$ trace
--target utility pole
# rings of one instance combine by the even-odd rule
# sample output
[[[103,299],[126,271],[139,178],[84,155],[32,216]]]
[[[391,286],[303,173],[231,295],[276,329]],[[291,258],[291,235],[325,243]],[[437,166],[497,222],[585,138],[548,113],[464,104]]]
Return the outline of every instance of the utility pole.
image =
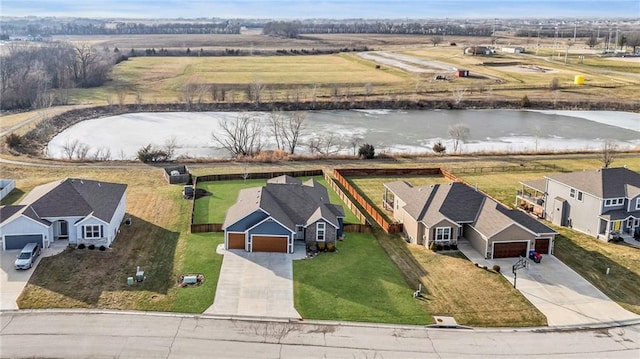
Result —
[[[617,29],[616,30],[616,35],[614,48],[617,49],[617,47],[619,43],[619,31],[621,30]],[[622,46],[619,48],[622,49]]]

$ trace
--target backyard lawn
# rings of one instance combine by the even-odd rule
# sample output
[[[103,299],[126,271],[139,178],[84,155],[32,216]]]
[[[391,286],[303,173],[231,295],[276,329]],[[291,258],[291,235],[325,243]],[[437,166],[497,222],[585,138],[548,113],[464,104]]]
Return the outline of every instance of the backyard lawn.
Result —
[[[373,234],[347,233],[347,240],[337,243],[338,252],[332,253],[323,253],[312,259],[293,261],[295,306],[304,319],[313,319],[410,324],[426,324],[433,321],[427,309],[427,302],[412,298],[412,292],[398,269],[382,249]]]
[[[247,188],[264,186],[266,183],[266,179],[249,179],[245,180],[235,180],[202,182],[198,182],[197,187],[208,191],[212,195],[201,197],[195,201],[195,208],[193,222],[194,224],[209,223],[223,223],[228,209],[237,201],[238,194],[241,189]],[[342,205],[346,215],[344,223],[359,223],[359,221],[338,196],[328,185],[322,176],[314,177],[298,177],[303,182],[313,178],[328,189],[331,203],[335,204]]]

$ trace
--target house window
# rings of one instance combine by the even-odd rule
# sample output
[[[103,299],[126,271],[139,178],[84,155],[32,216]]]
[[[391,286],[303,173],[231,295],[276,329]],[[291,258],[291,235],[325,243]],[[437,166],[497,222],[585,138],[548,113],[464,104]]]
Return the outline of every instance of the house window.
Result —
[[[326,224],[323,222],[318,222],[316,225],[316,241],[325,241],[325,228]]]
[[[571,188],[570,191],[570,196],[571,198],[575,198],[576,196],[576,190],[573,188]]]
[[[436,228],[436,234],[435,241],[438,242],[449,242],[451,238],[451,227],[440,227]]]
[[[620,205],[624,204],[624,198],[618,198],[618,205]]]
[[[583,199],[583,192],[581,191],[577,191],[577,199],[578,201],[582,201]]]
[[[89,225],[83,227],[84,231],[84,235],[83,237],[87,239],[92,239],[101,238],[102,236],[102,226],[98,225]]]
[[[624,204],[624,198],[617,198],[613,199],[609,199],[605,200],[605,205],[606,207],[620,205]]]
[[[636,208],[634,209],[639,210],[640,210],[640,199],[639,197],[636,201],[636,206],[635,206]]]
[[[612,204],[612,200],[608,199],[606,200],[605,201],[605,206],[607,206],[607,207],[612,205],[611,202]]]

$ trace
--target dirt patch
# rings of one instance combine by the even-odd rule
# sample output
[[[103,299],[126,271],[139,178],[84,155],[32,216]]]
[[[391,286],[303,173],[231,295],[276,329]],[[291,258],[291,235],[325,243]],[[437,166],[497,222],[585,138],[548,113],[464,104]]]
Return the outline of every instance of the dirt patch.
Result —
[[[541,67],[541,66],[530,64],[521,64],[516,66],[505,66],[501,68],[505,70],[518,73],[559,73],[560,71],[554,69]]]

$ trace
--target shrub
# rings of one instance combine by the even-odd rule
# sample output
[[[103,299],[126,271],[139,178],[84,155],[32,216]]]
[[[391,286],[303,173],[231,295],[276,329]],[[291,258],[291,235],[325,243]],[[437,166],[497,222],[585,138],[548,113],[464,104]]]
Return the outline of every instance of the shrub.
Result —
[[[318,248],[318,251],[324,251],[326,248],[326,243],[324,242],[317,242],[316,244]]]
[[[443,145],[441,141],[439,141],[433,145],[432,150],[437,154],[444,154],[446,151],[446,146]]]
[[[326,247],[329,252],[335,252],[336,248],[336,247],[334,242],[330,242],[326,244]]]
[[[488,268],[487,266],[483,265],[481,268],[485,270],[489,269]]]
[[[444,244],[444,250],[450,250],[450,245],[446,244],[445,246]]]
[[[436,246],[437,251],[439,251],[443,250],[443,246],[439,244]]]
[[[458,250],[457,244],[452,244],[451,247],[452,250]]]
[[[559,79],[556,77],[554,77],[551,82],[549,88],[551,91],[559,89],[560,87]]]
[[[5,142],[8,147],[13,149],[17,149],[21,147],[23,142],[22,141],[22,136],[19,135],[14,133],[11,133],[6,136],[5,137]]]
[[[499,273],[500,273],[501,268],[500,267],[499,265],[493,265],[492,269],[496,272]]]
[[[429,249],[434,252],[438,251],[437,250],[437,244],[436,246],[435,242],[433,242],[429,245]]]
[[[83,243],[80,244],[76,247],[79,249],[83,249],[85,248],[85,244]]]
[[[100,251],[105,251],[106,249],[107,248],[103,245],[102,244],[99,248]]]
[[[531,103],[527,95],[524,95],[521,99],[520,104],[522,108],[527,108],[531,106]]]
[[[88,247],[89,250],[94,250],[95,249],[95,245],[94,244],[90,244]]]
[[[375,156],[375,149],[373,145],[366,143],[362,145],[361,145],[358,151],[358,155],[360,158],[367,159],[373,159]]]

